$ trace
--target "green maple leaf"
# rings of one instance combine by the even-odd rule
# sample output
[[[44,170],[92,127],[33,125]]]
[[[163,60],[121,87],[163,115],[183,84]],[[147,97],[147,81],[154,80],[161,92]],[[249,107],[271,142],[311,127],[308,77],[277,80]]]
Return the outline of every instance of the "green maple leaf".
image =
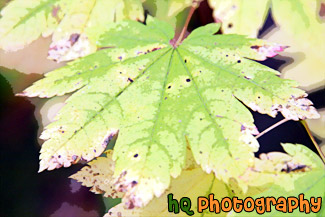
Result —
[[[81,1],[77,0],[14,0],[1,10],[0,29],[0,48],[9,51],[14,51],[22,48],[36,39],[41,36],[46,37],[53,34],[52,41],[49,52],[49,58],[59,61],[65,61],[89,54],[96,51],[97,41],[100,35],[104,33],[107,25],[112,22],[128,19],[139,20],[144,20],[144,15],[141,0],[85,0]]]
[[[218,24],[210,24],[196,29],[178,46],[174,46],[169,43],[175,34],[172,27],[165,23],[149,17],[146,25],[131,21],[111,25],[98,44],[104,48],[91,55],[73,62],[62,68],[46,74],[44,78],[25,90],[21,95],[30,96],[49,97],[74,92],[57,116],[56,121],[47,126],[40,138],[46,140],[41,149],[40,171],[69,166],[81,159],[89,161],[103,152],[110,138],[118,132],[113,158],[116,164],[114,174],[119,191],[125,192],[124,199],[129,206],[141,207],[148,203],[154,195],[159,196],[169,187],[170,177],[178,177],[185,165],[187,143],[189,144],[196,162],[208,173],[213,171],[216,177],[226,182],[243,174],[254,162],[254,153],[258,148],[258,143],[253,135],[257,133],[251,114],[245,105],[256,111],[273,116],[280,112],[288,119],[318,118],[319,116],[304,92],[296,88],[298,84],[294,81],[280,79],[277,72],[252,60],[263,60],[281,50],[281,46],[256,39],[251,39],[238,35],[213,35],[220,29]]]

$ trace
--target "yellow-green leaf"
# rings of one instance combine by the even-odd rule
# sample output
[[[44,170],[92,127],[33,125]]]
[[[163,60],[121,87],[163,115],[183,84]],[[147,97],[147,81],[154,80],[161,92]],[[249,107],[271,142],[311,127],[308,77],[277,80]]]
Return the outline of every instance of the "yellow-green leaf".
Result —
[[[22,48],[36,39],[41,36],[46,37],[53,34],[53,41],[50,47],[49,54],[49,58],[59,61],[64,61],[74,59],[95,52],[97,47],[97,42],[101,34],[105,32],[108,25],[113,22],[127,19],[140,20],[144,19],[142,4],[140,0],[81,0],[14,0],[7,5],[1,12],[0,27],[0,48],[10,51],[14,51]]]
[[[204,173],[198,168],[187,169],[177,178],[172,180],[170,186],[164,194],[159,198],[153,199],[146,207],[142,208],[127,209],[124,204],[120,204],[110,209],[104,217],[113,216],[132,216],[136,217],[155,216],[189,216],[181,210],[178,215],[168,211],[167,195],[173,193],[173,199],[179,200],[184,197],[191,199],[191,209],[194,213],[194,216],[215,216],[215,212],[210,212],[208,207],[202,214],[197,212],[197,207],[198,197],[205,197],[209,198],[208,195],[214,193],[214,198],[220,201],[225,197],[237,197],[243,200],[247,197],[258,198],[262,196],[272,196],[277,198],[281,196],[288,197],[296,197],[304,192],[306,200],[312,197],[323,197],[325,192],[323,183],[325,180],[325,171],[321,159],[310,150],[301,145],[283,144],[284,147],[288,154],[275,152],[264,156],[260,159],[256,159],[256,163],[252,169],[251,174],[256,173],[260,177],[254,176],[250,177],[251,182],[257,178],[258,185],[250,187],[246,193],[236,189],[236,183],[232,183],[232,185],[228,185],[217,179],[211,174]],[[287,168],[288,164],[292,163],[296,160],[301,162],[300,166],[304,165],[309,167],[308,171],[291,170],[293,171],[282,170],[279,168]],[[272,213],[264,212],[263,216],[292,216],[291,213],[283,213],[275,211],[275,207],[271,207]],[[217,216],[247,216],[247,212],[237,213],[233,211],[229,213],[220,212]],[[274,177],[281,176],[282,182],[274,182],[274,178],[270,179],[270,173]],[[295,210],[295,216],[305,216],[305,214]],[[295,188],[289,189],[288,184],[293,184]],[[258,214],[254,212],[248,216],[257,216]],[[314,212],[307,216],[318,216]],[[298,166],[292,164],[290,166]],[[257,205],[256,208],[261,209]]]
[[[100,157],[91,162],[86,166],[82,168],[79,172],[69,177],[82,183],[82,185],[87,187],[91,187],[90,191],[91,191],[97,194],[102,194],[106,197],[119,198],[123,197],[123,193],[119,192],[114,189],[114,181],[112,178],[114,172],[115,164],[112,158],[112,152],[113,151],[109,150],[105,152],[106,157]]]
[[[179,176],[186,163],[186,148],[188,143],[196,162],[208,173],[212,172],[226,183],[231,179],[241,175],[254,164],[254,153],[258,148],[258,143],[253,135],[258,133],[251,114],[245,105],[256,111],[273,116],[280,112],[288,119],[318,118],[319,116],[304,92],[296,88],[296,82],[279,78],[277,72],[252,60],[262,60],[277,54],[284,47],[256,39],[251,39],[238,35],[214,35],[220,29],[218,24],[210,24],[195,30],[178,47],[169,43],[174,35],[172,27],[164,22],[148,17],[146,25],[133,21],[123,22],[112,25],[107,29],[107,34],[101,38],[99,44],[110,49],[103,49],[91,55],[73,62],[67,66],[49,73],[42,79],[24,91],[21,95],[30,96],[49,97],[74,92],[56,118],[56,121],[47,126],[41,137],[45,142],[42,147],[40,159],[40,171],[70,165],[84,159],[89,161],[101,154],[105,148],[109,139],[118,132],[118,137],[114,150],[113,160],[116,162],[114,176],[117,180],[118,190],[125,192],[124,201],[128,206],[143,207],[155,196],[160,197],[169,186],[171,178]]]

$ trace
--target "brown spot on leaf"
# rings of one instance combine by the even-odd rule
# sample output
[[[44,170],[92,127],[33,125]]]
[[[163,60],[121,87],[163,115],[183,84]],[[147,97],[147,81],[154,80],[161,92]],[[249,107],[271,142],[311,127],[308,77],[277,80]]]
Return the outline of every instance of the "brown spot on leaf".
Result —
[[[133,187],[139,183],[136,181],[132,181],[131,186]]]
[[[76,33],[72,34],[71,33],[69,40],[71,42],[71,46],[73,46],[78,40],[80,36],[80,34]]]
[[[128,204],[128,209],[133,209],[135,207],[133,202],[131,200]]]
[[[95,186],[96,191],[101,194],[105,193],[105,191],[104,191],[97,186]]]
[[[73,161],[76,161],[78,157],[76,156],[78,155],[73,155],[72,158]]]
[[[262,46],[254,45],[249,48],[253,49],[258,49]]]
[[[59,24],[60,20],[58,16],[58,13],[61,8],[59,7],[61,6],[53,6],[52,12],[52,16],[56,19]]]

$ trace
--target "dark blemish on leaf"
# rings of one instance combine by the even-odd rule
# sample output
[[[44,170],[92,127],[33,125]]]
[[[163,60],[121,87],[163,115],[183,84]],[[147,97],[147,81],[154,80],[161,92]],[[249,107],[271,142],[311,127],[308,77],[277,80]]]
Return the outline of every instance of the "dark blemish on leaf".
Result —
[[[167,98],[168,97],[163,98],[166,100]]]
[[[100,193],[101,194],[105,193],[105,191],[104,191],[97,186],[95,186],[96,191]]]
[[[244,131],[246,128],[244,125],[241,125],[241,131]]]
[[[73,161],[76,161],[77,160],[77,156],[75,155],[73,155],[72,158]]]
[[[134,158],[137,158],[138,156],[138,154],[136,154],[135,153]]]
[[[79,71],[78,75],[82,74],[80,73]]]
[[[254,45],[249,48],[253,49],[258,49],[262,46]]]
[[[221,91],[222,92],[224,92],[223,88]]]
[[[190,82],[192,80],[188,78],[187,80],[186,78],[186,82]]]
[[[60,9],[60,6],[56,6],[56,7],[53,6],[52,12],[52,16],[55,17],[57,17],[57,14]]]
[[[204,119],[200,118],[200,122],[201,121]]]
[[[59,24],[60,20],[58,16],[58,11],[61,9],[60,6],[56,6],[56,7],[53,6],[52,12],[52,16],[56,19]]]
[[[245,79],[249,80],[252,79],[246,76],[244,76]]]
[[[280,171],[283,172],[289,173],[292,172],[305,172],[305,169],[308,167],[305,165],[290,165],[286,164],[286,166],[285,164],[286,168],[284,168]]]
[[[204,152],[201,151],[198,153],[202,154]]]
[[[58,158],[61,158],[61,155],[58,155]]]
[[[84,180],[87,178],[83,177]]]
[[[96,152],[95,148],[93,151],[96,153]]]
[[[112,133],[110,135],[109,134],[107,138],[106,136],[106,138],[102,144],[102,147],[105,148],[115,135],[116,134]]]
[[[237,63],[241,63],[241,60],[238,60]]]
[[[78,40],[80,36],[80,34],[76,33],[72,34],[71,33],[69,40],[71,43],[71,45],[74,45]]]
[[[51,158],[54,158],[54,156],[51,156]]]
[[[154,51],[159,50],[162,48],[154,48],[150,51]]]
[[[228,24],[228,28],[232,28],[234,26],[232,25],[234,24],[230,23]]]
[[[131,182],[131,186],[133,187],[138,184],[138,182],[134,180],[134,181]]]
[[[227,57],[229,57],[228,53],[226,56]]]
[[[185,58],[184,62],[187,63],[187,60]]]
[[[260,99],[262,97],[259,96],[256,98]]]
[[[129,80],[132,84],[133,80],[130,78],[128,78],[128,82]]]
[[[118,59],[121,60],[122,60],[122,56],[119,56]]]
[[[122,74],[122,72],[118,72],[121,74]]]
[[[76,131],[75,129],[74,134],[77,133],[77,129]]]
[[[93,176],[97,176],[101,174],[99,173],[94,173]]]
[[[168,89],[172,88],[170,87],[172,86],[168,86]]]

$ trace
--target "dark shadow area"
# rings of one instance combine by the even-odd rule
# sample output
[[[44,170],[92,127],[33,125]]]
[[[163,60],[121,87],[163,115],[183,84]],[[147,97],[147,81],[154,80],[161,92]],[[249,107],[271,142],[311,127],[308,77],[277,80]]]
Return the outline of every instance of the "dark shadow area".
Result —
[[[40,147],[37,141],[37,136],[38,124],[34,116],[35,107],[26,98],[14,96],[11,86],[1,74],[0,76],[0,136],[1,140],[0,151],[1,184],[0,182],[1,199],[0,216],[5,217],[29,216],[38,217],[45,217],[49,216],[61,207],[62,202],[66,202],[71,205],[80,207],[85,211],[94,210],[98,211],[101,217],[104,213],[104,205],[101,196],[91,193],[88,188],[82,187],[75,193],[71,193],[71,182],[68,177],[80,169],[83,165],[75,165],[65,169],[60,169],[38,173]]]

